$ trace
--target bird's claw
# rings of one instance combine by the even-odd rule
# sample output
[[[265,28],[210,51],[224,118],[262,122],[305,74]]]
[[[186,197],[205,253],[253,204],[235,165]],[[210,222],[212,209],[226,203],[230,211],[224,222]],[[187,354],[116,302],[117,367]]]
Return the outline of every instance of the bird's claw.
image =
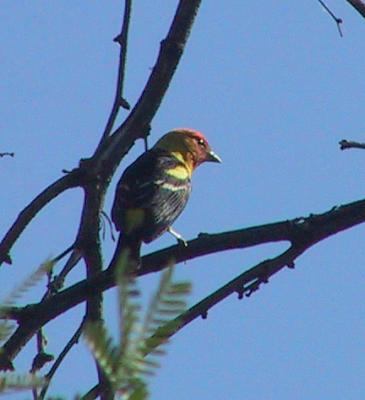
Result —
[[[178,242],[183,244],[186,248],[188,246],[187,242],[183,237],[183,236],[174,230],[172,229],[174,228],[169,227],[168,230],[169,233],[176,238]]]

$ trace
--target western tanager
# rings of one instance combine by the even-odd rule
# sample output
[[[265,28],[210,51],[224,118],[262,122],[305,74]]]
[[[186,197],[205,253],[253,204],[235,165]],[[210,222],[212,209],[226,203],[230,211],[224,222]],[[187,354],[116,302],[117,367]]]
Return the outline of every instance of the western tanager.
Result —
[[[129,253],[128,257],[133,258],[138,265],[141,242],[149,243],[167,231],[182,239],[180,235],[173,231],[171,226],[186,206],[191,190],[191,177],[195,168],[206,161],[221,162],[220,158],[213,152],[203,134],[199,131],[183,128],[170,131],[157,141],[155,145],[135,160],[124,172],[117,185],[112,211],[112,219],[120,235],[118,246],[119,252],[126,248]]]

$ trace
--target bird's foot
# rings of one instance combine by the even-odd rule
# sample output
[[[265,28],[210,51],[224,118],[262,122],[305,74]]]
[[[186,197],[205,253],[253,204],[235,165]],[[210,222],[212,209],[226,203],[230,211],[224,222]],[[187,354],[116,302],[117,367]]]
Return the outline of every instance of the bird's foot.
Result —
[[[183,237],[182,235],[177,232],[171,227],[169,227],[168,230],[169,233],[177,239],[178,243],[182,243],[186,248],[188,246],[187,242]]]

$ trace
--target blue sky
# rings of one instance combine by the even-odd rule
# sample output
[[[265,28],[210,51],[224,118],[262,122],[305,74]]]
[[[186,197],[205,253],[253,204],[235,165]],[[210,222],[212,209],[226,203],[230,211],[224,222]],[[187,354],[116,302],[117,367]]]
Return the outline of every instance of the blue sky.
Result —
[[[246,2],[232,0],[223,6],[217,2],[203,2],[182,60],[162,106],[152,125],[151,143],[172,128],[186,126],[202,130],[225,163],[204,165],[194,175],[192,200],[174,227],[189,240],[201,232],[219,232],[322,212],[331,207],[364,198],[365,153],[357,150],[340,152],[337,142],[344,138],[365,141],[364,105],[365,101],[364,56],[365,21],[344,1],[328,0],[328,4],[343,21],[344,38],[340,38],[334,23],[316,1],[299,2],[289,1]],[[298,259],[295,270],[284,270],[247,300],[239,301],[233,295],[210,312],[207,320],[196,320],[173,338],[160,371],[151,384],[152,399],[266,399],[361,399],[365,390],[364,313],[364,227],[360,226],[317,245]],[[16,158],[1,158],[2,201],[1,232],[5,233],[21,209],[64,170],[74,168],[80,158],[89,156],[98,142],[113,100],[119,48],[111,41],[119,31],[123,2],[10,1],[4,0],[0,12],[0,111],[0,151],[15,151]],[[14,265],[0,268],[1,295],[39,265],[45,258],[59,253],[71,243],[78,225],[82,199],[81,190],[73,190],[63,195],[43,211],[17,243],[12,253]],[[125,95],[132,106],[138,98],[156,58],[160,40],[165,36],[176,5],[176,1],[156,0],[152,2],[135,2],[131,25]],[[219,254],[178,265],[176,276],[193,282],[192,304],[262,259],[275,256],[285,245],[277,244]],[[87,390],[95,379],[94,366],[81,342],[71,353],[56,377],[50,393],[67,396]],[[48,326],[49,351],[56,354],[76,327],[84,309],[80,307]],[[15,365],[25,372],[36,345],[32,340],[25,354],[16,358]],[[107,318],[112,330],[116,330],[113,292],[106,294]],[[145,253],[174,243],[173,238],[167,235],[143,249]],[[120,166],[119,172],[143,150],[143,143],[138,143]],[[27,295],[26,300],[36,301],[44,291],[41,284]],[[106,261],[111,256],[114,245],[108,236],[103,244]],[[157,278],[147,277],[140,280],[145,292],[149,292]],[[105,209],[110,211],[116,179],[110,187]],[[83,277],[84,271],[80,265],[69,280]]]

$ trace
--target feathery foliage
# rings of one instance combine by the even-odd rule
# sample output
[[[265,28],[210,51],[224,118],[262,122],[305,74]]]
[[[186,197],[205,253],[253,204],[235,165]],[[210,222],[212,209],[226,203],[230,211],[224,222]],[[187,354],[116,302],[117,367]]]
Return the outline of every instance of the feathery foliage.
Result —
[[[0,376],[0,392],[1,394],[23,390],[30,389],[40,386],[44,383],[43,379],[32,374],[27,374],[21,375],[13,373],[7,373]]]
[[[104,327],[100,322],[90,322],[86,324],[84,333],[88,344],[114,389],[118,391],[126,400],[145,400],[148,396],[148,391],[146,377],[152,375],[159,366],[158,357],[165,353],[160,347],[167,342],[171,326],[171,319],[183,312],[186,308],[185,298],[190,291],[190,284],[186,282],[175,283],[172,279],[174,261],[162,274],[155,292],[152,296],[148,306],[144,313],[141,310],[141,300],[136,281],[132,274],[126,272],[128,263],[128,250],[121,255],[116,274],[116,279],[118,286],[120,333],[119,343],[115,343]],[[155,336],[158,331],[157,339],[151,342],[151,336]],[[168,330],[162,329],[165,325],[169,326]]]
[[[41,279],[51,271],[55,264],[55,260],[48,260],[44,262],[33,272],[18,285],[10,291],[5,298],[0,304],[0,318],[7,314],[6,313],[8,309],[15,305],[18,300],[28,291],[37,284],[38,284]],[[8,337],[11,333],[13,329],[13,325],[10,321],[6,320],[0,320],[0,342],[4,342]]]
[[[47,274],[51,271],[55,263],[56,262],[48,260],[43,263],[21,283],[13,289],[10,292],[0,304],[0,318],[3,318],[10,307],[14,306],[17,301],[28,291],[34,286]],[[40,386],[44,383],[44,379],[32,374],[17,374],[10,372],[1,374],[0,379],[0,393],[30,389]],[[0,320],[0,343],[6,340],[12,332],[14,328],[14,324],[10,321],[5,319]]]

